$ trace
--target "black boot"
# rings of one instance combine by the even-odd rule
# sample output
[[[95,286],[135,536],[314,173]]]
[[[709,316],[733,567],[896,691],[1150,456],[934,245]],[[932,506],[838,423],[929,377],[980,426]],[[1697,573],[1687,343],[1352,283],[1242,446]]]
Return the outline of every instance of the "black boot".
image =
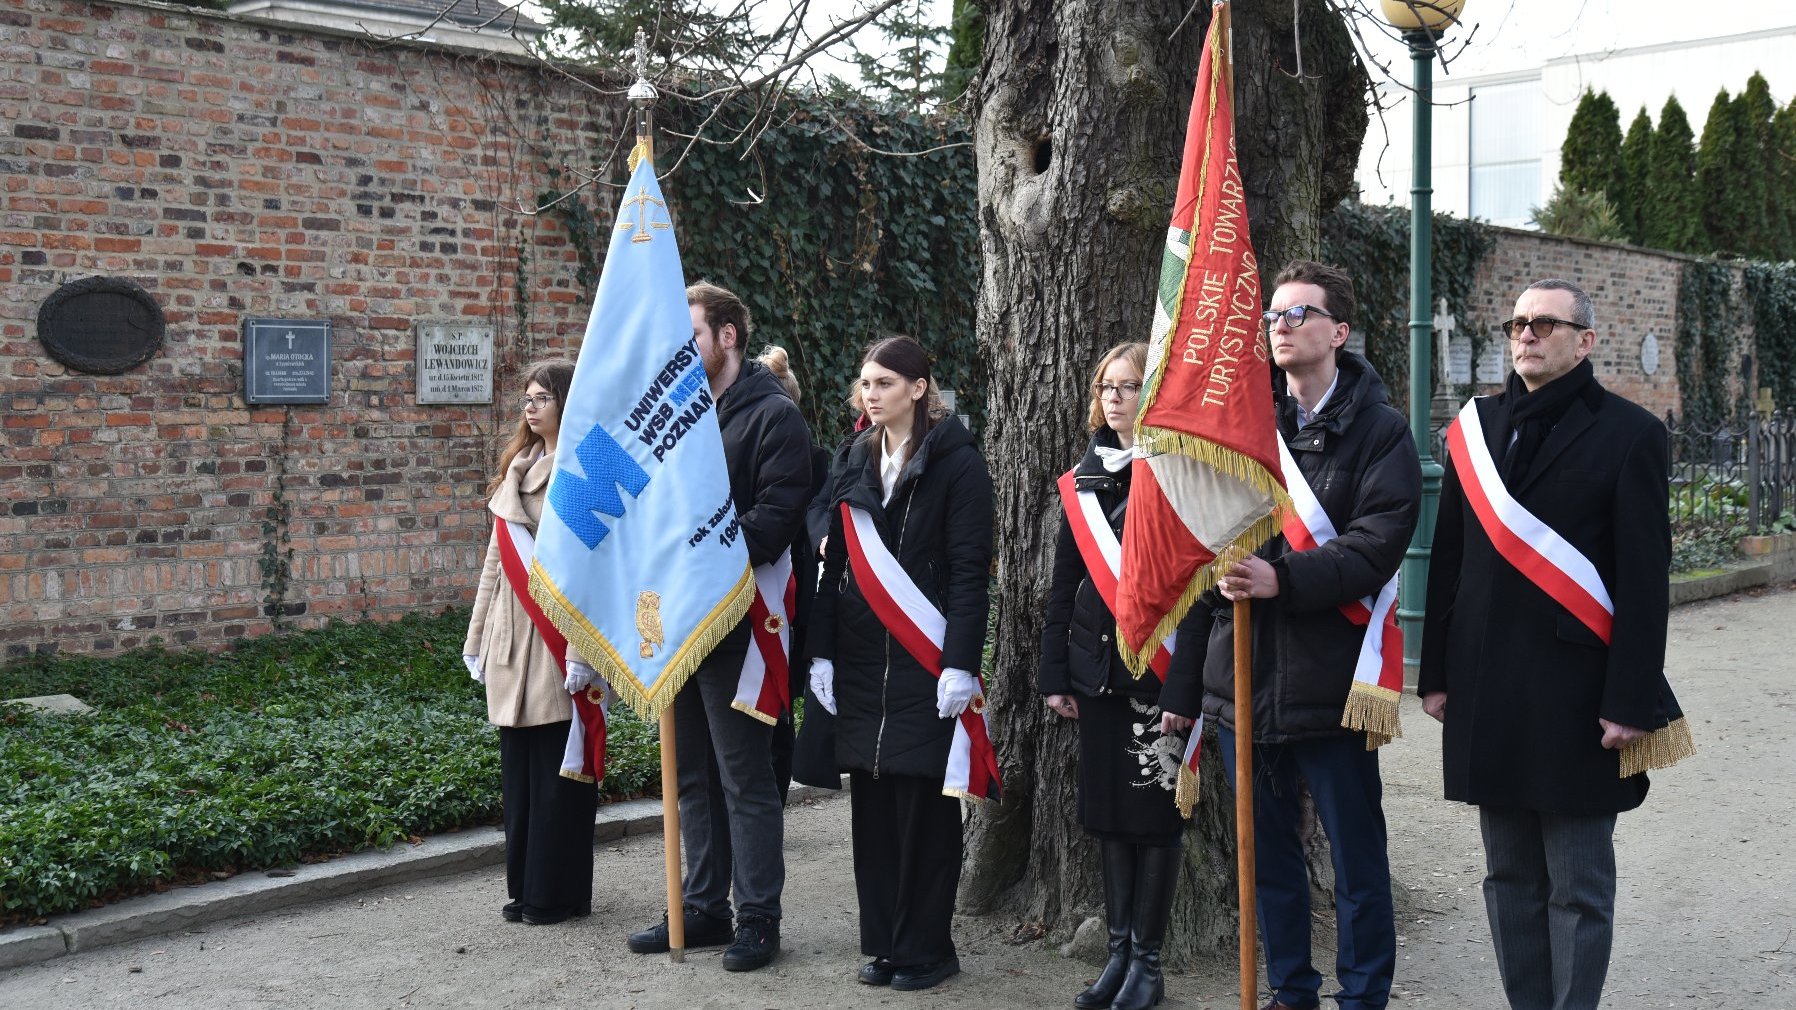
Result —
[[[1074,999],[1074,1006],[1083,1010],[1098,1010],[1109,1007],[1123,983],[1130,960],[1130,924],[1133,910],[1137,849],[1133,844],[1105,839],[1101,844],[1101,855],[1108,943],[1108,960],[1093,984]]]
[[[1127,975],[1111,1006],[1113,1010],[1146,1010],[1159,1004],[1164,996],[1161,953],[1181,860],[1179,847],[1142,847],[1138,849],[1134,904],[1131,922],[1132,957]]]

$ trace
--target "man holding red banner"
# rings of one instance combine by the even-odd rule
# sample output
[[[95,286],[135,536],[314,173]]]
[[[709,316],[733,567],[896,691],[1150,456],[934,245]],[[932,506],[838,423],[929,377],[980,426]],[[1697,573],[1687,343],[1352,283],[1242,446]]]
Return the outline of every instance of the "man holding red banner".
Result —
[[[1470,400],[1448,431],[1448,458],[1433,549],[1418,692],[1429,715],[1442,721],[1446,798],[1478,805],[1488,866],[1483,890],[1505,993],[1514,1010],[1587,1010],[1599,1004],[1610,953],[1616,878],[1613,837],[1617,813],[1640,806],[1649,790],[1645,769],[1667,766],[1693,751],[1687,727],[1664,675],[1670,550],[1666,428],[1654,415],[1599,385],[1588,357],[1596,340],[1594,308],[1587,294],[1568,280],[1541,280],[1525,289],[1505,327],[1515,368],[1500,395]]]
[[[1395,962],[1395,933],[1376,747],[1395,733],[1396,690],[1401,688],[1401,649],[1388,616],[1398,570],[1417,521],[1421,482],[1418,458],[1402,415],[1391,406],[1383,382],[1365,358],[1344,348],[1355,307],[1352,282],[1343,270],[1315,262],[1295,261],[1280,272],[1265,320],[1275,364],[1275,406],[1284,480],[1292,501],[1280,537],[1225,570],[1216,587],[1227,600],[1251,599],[1256,885],[1269,983],[1276,992],[1267,1009],[1309,1010],[1319,1004],[1320,974],[1312,965],[1309,873],[1301,839],[1300,779],[1307,784],[1333,851],[1339,931],[1336,998],[1343,1010],[1376,1010],[1386,1006]],[[1214,598],[1213,622],[1201,607],[1179,632],[1193,647],[1175,652],[1171,684],[1202,655],[1205,715],[1220,720],[1224,765],[1235,780],[1234,631],[1231,609]],[[1396,689],[1378,682],[1394,668]],[[1198,625],[1210,625],[1206,654]],[[1381,705],[1389,707],[1374,719],[1361,718]],[[1354,701],[1362,693],[1379,699],[1378,703]]]

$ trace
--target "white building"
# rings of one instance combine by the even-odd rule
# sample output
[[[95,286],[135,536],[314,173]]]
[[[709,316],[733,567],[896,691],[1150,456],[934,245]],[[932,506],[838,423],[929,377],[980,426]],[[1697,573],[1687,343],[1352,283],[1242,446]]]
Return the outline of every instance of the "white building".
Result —
[[[1663,35],[1665,40],[1623,47],[1571,51],[1586,37],[1576,24],[1557,36],[1513,32],[1501,51],[1512,56],[1493,60],[1476,32],[1467,55],[1476,75],[1466,76],[1457,61],[1444,76],[1436,62],[1432,168],[1435,210],[1509,226],[1528,227],[1532,208],[1546,203],[1557,182],[1562,144],[1580,96],[1588,89],[1608,93],[1618,107],[1623,135],[1643,104],[1656,127],[1666,98],[1676,95],[1698,140],[1710,106],[1720,88],[1737,96],[1755,70],[1765,76],[1780,107],[1796,98],[1796,3],[1759,6],[1760,20],[1783,20],[1788,24],[1694,40],[1686,36],[1717,24],[1699,21],[1685,5],[1678,16],[1633,25],[1632,37]],[[1387,106],[1382,125],[1375,115],[1367,134],[1357,178],[1364,202],[1408,205],[1411,182],[1413,95],[1393,81],[1379,82]],[[1378,48],[1377,54],[1392,61],[1391,71],[1407,85],[1412,71],[1406,54],[1393,45]],[[1488,0],[1473,0],[1468,17],[1501,15]],[[1569,54],[1539,59],[1558,48]]]
[[[544,32],[546,27],[529,16],[520,4],[506,0],[233,0],[226,9],[231,13],[329,28],[385,39],[431,42],[515,54],[527,54],[530,46]]]

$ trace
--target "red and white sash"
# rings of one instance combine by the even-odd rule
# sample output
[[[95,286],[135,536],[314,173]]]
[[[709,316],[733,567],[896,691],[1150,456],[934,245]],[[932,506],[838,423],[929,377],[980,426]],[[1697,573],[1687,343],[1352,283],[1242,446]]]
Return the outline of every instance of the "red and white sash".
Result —
[[[1487,444],[1474,398],[1466,403],[1447,430],[1448,451],[1468,501],[1486,535],[1503,558],[1595,633],[1607,645],[1611,640],[1614,604],[1594,564],[1560,535],[1518,502],[1505,486]]]
[[[939,679],[943,672],[941,652],[945,637],[946,619],[917,586],[883,542],[869,513],[843,502],[842,510],[848,560],[864,598],[883,626],[924,669]],[[955,722],[943,791],[946,796],[999,800],[1001,776],[985,718],[983,687],[974,671],[976,691],[972,701]]]
[[[1366,733],[1368,749],[1373,749],[1401,735],[1399,701],[1403,685],[1403,643],[1395,612],[1400,578],[1396,574],[1375,594],[1343,604],[1338,608],[1353,624],[1365,627],[1341,726]],[[1282,530],[1292,550],[1311,550],[1334,539],[1338,533],[1282,438],[1277,439],[1281,466],[1292,504]]]
[[[1058,486],[1068,524],[1094,587],[1111,612],[1115,612],[1117,588],[1120,580],[1121,545],[1102,510],[1095,492],[1077,490],[1075,471],[1069,470],[1058,479]],[[1185,816],[1189,816],[1198,798],[1198,768],[1203,715],[1199,712],[1188,735],[1175,790],[1175,802]],[[1178,635],[1170,632],[1150,661],[1148,668],[1164,683]]]
[[[753,567],[756,591],[748,613],[754,647],[747,650],[732,707],[762,722],[774,724],[790,706],[790,621],[796,605],[796,584],[789,549],[772,562]]]
[[[563,777],[585,782],[597,782],[603,778],[605,768],[606,722],[608,707],[608,687],[603,680],[595,680],[593,684],[571,697],[571,722],[569,736],[560,768]],[[527,559],[534,554],[534,537],[525,525],[509,520],[495,519],[495,532],[502,568],[507,581],[565,678],[567,641],[549,620],[529,593]]]

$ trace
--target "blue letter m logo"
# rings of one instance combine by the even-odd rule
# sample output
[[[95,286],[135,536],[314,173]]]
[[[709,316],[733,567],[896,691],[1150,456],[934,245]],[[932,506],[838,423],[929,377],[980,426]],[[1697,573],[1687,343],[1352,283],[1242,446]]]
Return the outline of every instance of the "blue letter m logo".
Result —
[[[565,468],[552,483],[549,496],[550,504],[561,519],[589,549],[595,548],[609,534],[609,528],[598,517],[599,513],[616,518],[624,516],[625,506],[617,490],[620,486],[633,497],[639,497],[649,480],[648,474],[600,425],[594,425],[576,448],[576,455],[585,477]]]

